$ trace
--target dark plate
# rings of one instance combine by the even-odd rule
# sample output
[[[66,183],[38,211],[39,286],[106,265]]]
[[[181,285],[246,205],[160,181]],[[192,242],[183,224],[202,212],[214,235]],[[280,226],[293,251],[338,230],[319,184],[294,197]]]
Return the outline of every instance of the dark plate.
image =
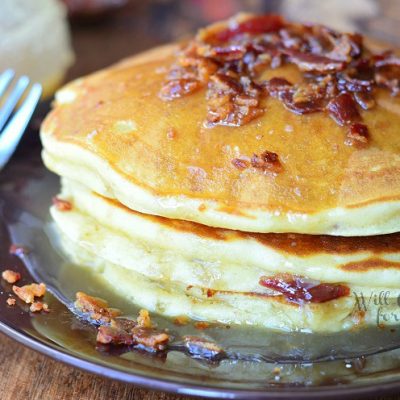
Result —
[[[219,328],[208,330],[206,334],[233,351],[238,357],[215,364],[194,359],[181,351],[175,350],[161,356],[138,351],[114,350],[96,347],[94,328],[76,319],[68,308],[75,291],[81,290],[110,299],[111,294],[96,286],[90,274],[76,269],[57,251],[48,212],[51,196],[58,192],[58,178],[45,170],[40,159],[40,148],[35,130],[31,130],[13,160],[0,175],[0,266],[12,268],[21,272],[23,277],[22,284],[40,280],[47,284],[50,292],[46,299],[52,311],[48,314],[30,314],[26,306],[20,303],[13,307],[6,306],[6,300],[11,292],[11,286],[4,283],[0,291],[0,330],[16,340],[53,358],[85,370],[111,378],[158,390],[201,396],[239,399],[349,397],[387,393],[400,389],[400,362],[399,335],[397,331],[384,330],[329,336],[271,334],[259,331]],[[9,254],[8,250],[11,243],[24,244],[31,252],[20,259]],[[176,335],[180,332],[169,322],[159,317],[158,322],[162,327],[168,326]],[[112,304],[124,309],[124,305],[114,298]],[[259,357],[247,357],[246,354],[255,354],[258,349]],[[286,351],[289,357],[282,358]]]

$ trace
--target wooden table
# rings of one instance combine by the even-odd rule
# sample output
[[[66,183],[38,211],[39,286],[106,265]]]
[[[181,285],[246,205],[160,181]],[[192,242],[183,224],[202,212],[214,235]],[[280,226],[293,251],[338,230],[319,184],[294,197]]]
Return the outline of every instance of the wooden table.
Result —
[[[0,399],[5,400],[110,400],[116,399],[123,400],[186,400],[190,398],[141,389],[133,386],[105,379],[79,370],[52,360],[13,341],[0,333]]]
[[[90,72],[114,62],[123,57],[163,42],[175,39],[203,24],[214,8],[212,5],[214,0],[206,1],[207,5],[201,12],[194,9],[199,3],[198,1],[172,2],[172,5],[161,1],[133,1],[123,10],[105,21],[86,25],[74,25],[72,29],[73,43],[78,60],[69,73],[70,79]],[[190,398],[146,390],[92,375],[62,364],[30,350],[0,334],[0,399],[5,400],[95,400],[124,399],[147,400],[182,400]],[[397,0],[380,0],[384,6],[379,16],[372,20],[362,21],[364,28],[381,38],[398,39],[397,27],[400,20],[400,8]],[[279,2],[248,1],[242,0],[240,4],[234,1],[229,2],[230,6],[243,7],[249,10],[257,8],[267,12],[269,7],[276,7]],[[385,400],[399,400],[400,396],[385,397]],[[224,12],[230,13],[237,10],[228,11],[225,7]]]

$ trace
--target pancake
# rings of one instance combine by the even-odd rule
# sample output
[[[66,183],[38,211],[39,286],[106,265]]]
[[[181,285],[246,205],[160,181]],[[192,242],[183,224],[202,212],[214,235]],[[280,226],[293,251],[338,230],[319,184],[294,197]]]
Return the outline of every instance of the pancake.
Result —
[[[376,286],[400,288],[400,233],[373,237],[340,237],[291,234],[259,234],[212,228],[188,221],[173,220],[139,213],[89,190],[81,184],[63,179],[61,198],[72,203],[72,210],[64,212],[53,206],[51,212],[60,229],[69,237],[90,247],[93,252],[114,263],[153,277],[180,280],[187,285],[201,285],[220,290],[260,291],[259,280],[262,275],[288,273],[330,283],[343,282],[361,286],[369,286],[372,282]],[[158,266],[157,253],[159,249],[168,252],[167,262]],[[144,253],[150,262],[137,264],[135,260],[140,259]],[[183,263],[177,259],[187,259]]]
[[[63,249],[75,263],[95,268],[111,287],[130,302],[170,317],[186,315],[196,319],[214,322],[258,325],[279,330],[296,330],[322,332],[349,329],[355,326],[374,325],[376,321],[379,304],[369,304],[365,310],[357,306],[357,302],[383,292],[389,293],[390,303],[385,309],[386,314],[397,309],[397,297],[400,293],[399,277],[400,271],[400,233],[384,237],[352,238],[352,244],[346,238],[275,234],[253,234],[206,227],[192,222],[177,221],[141,214],[90,191],[80,184],[64,180],[61,198],[73,205],[69,211],[62,211],[54,205],[50,210],[59,232]],[[347,295],[320,303],[292,301],[280,293],[260,285],[262,277],[274,277],[283,275],[301,276],[312,283],[342,285],[349,289]],[[385,324],[396,324],[393,319]]]
[[[160,281],[109,262],[64,236],[60,235],[61,243],[64,251],[73,262],[79,265],[95,269],[99,276],[109,288],[117,293],[133,305],[145,308],[152,312],[171,317],[187,316],[193,319],[215,323],[257,326],[279,331],[296,331],[322,333],[335,332],[372,326],[376,326],[379,305],[373,303],[364,310],[359,311],[353,296],[349,296],[323,303],[298,304],[285,301],[282,296],[264,295],[256,295],[251,292],[216,291],[212,297],[207,296],[207,292],[200,287],[187,287],[176,282]],[[380,312],[385,315],[396,314],[397,307],[396,296],[400,294],[399,290],[389,290],[393,297],[387,298],[389,305],[384,307]],[[367,298],[373,293],[379,293],[383,288],[374,288],[352,287],[358,293],[363,293]],[[398,325],[397,321],[393,318],[383,321],[385,326]],[[137,259],[138,264],[143,259]]]
[[[382,235],[400,231],[400,98],[383,87],[373,87],[375,106],[367,110],[359,110],[360,117],[368,130],[368,144],[360,146],[345,144],[346,126],[340,126],[325,111],[299,115],[287,109],[280,99],[271,95],[259,100],[264,113],[241,126],[211,125],[204,124],[207,113],[207,87],[202,87],[189,95],[168,102],[159,97],[170,67],[176,62],[178,45],[167,45],[128,59],[119,64],[70,83],[57,93],[55,105],[42,126],[43,159],[47,167],[58,174],[85,184],[93,191],[139,212],[175,219],[187,220],[210,226],[252,232],[294,233],[348,236]],[[285,63],[273,69],[265,68],[260,79],[284,78],[295,84],[303,81],[304,75],[294,63]],[[266,151],[279,156],[281,169],[277,172],[259,170],[259,156]]]

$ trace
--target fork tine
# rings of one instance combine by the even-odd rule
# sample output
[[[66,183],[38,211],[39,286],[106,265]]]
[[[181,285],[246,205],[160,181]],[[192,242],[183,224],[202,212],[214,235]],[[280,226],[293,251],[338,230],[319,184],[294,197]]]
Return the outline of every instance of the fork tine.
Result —
[[[42,90],[41,84],[35,83],[30,90],[23,103],[7,125],[0,137],[0,169],[5,165],[15,150],[29,122],[38,102],[40,98]]]
[[[22,96],[29,83],[29,77],[25,76],[20,77],[12,91],[3,105],[0,110],[0,131],[2,130],[7,121],[14,109],[18,102]]]
[[[4,93],[14,77],[15,74],[13,70],[11,69],[6,69],[0,76],[0,97],[3,96]]]

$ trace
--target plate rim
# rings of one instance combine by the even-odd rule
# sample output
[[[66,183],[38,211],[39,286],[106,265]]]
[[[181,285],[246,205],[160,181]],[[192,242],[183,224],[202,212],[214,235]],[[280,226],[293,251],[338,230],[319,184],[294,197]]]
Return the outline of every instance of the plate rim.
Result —
[[[336,397],[340,394],[344,398],[352,398],[358,396],[388,395],[400,390],[400,380],[387,383],[360,385],[348,389],[345,384],[325,388],[316,386],[312,387],[290,387],[265,391],[246,389],[224,389],[213,386],[204,386],[187,383],[180,383],[173,380],[151,377],[144,375],[122,371],[70,353],[67,347],[54,343],[54,347],[47,343],[38,340],[25,331],[14,328],[0,319],[0,331],[11,339],[54,360],[89,373],[109,379],[156,391],[199,397],[226,399],[247,399],[251,400],[262,399],[311,399],[320,399],[322,395],[327,398]]]

